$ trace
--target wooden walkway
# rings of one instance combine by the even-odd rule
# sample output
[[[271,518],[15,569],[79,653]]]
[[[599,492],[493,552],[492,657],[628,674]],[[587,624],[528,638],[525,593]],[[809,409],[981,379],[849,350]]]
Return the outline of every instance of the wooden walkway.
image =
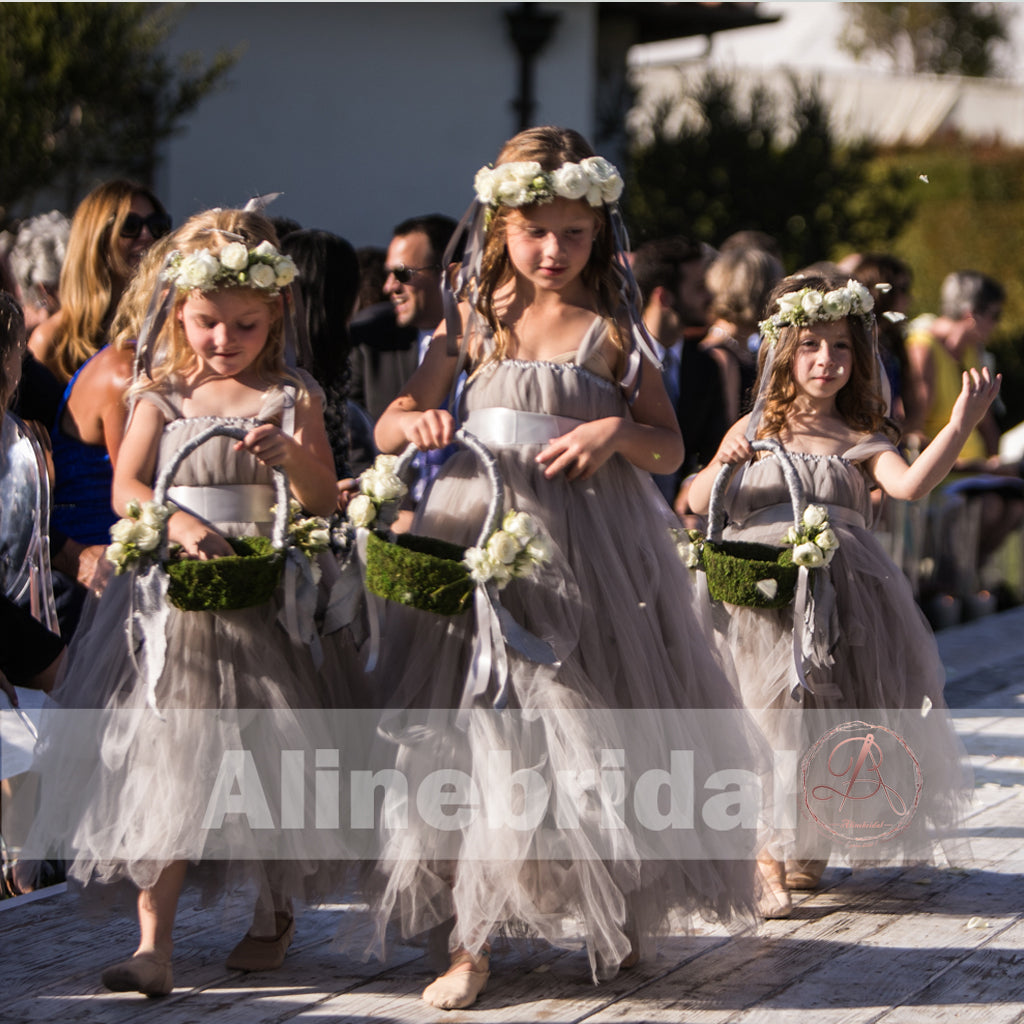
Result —
[[[187,894],[178,919],[174,993],[161,1000],[106,992],[98,983],[101,968],[131,951],[136,938],[133,917],[113,914],[97,922],[80,917],[63,887],[0,903],[0,1021],[10,1024],[50,1021],[119,1024],[142,1020],[168,1024],[233,1024],[461,1021],[488,1022],[670,1022],[674,1024],[932,1024],[955,1022],[1024,1024],[1024,656],[993,661],[988,644],[988,696],[974,673],[961,676],[973,710],[957,712],[957,723],[976,770],[976,805],[965,826],[972,857],[963,867],[850,871],[830,868],[821,891],[798,897],[792,919],[765,923],[757,936],[733,938],[713,929],[661,942],[657,957],[598,987],[590,983],[585,955],[514,943],[496,952],[489,989],[472,1010],[445,1013],[424,1005],[418,995],[433,973],[421,948],[398,947],[386,965],[355,959],[334,950],[331,940],[344,925],[354,949],[363,944],[357,912],[342,906],[314,910],[300,918],[297,939],[282,970],[251,976],[227,970],[222,961],[247,924],[241,919],[226,921],[218,910],[199,911]],[[997,634],[1021,637],[1024,617]],[[966,634],[959,649],[950,638],[950,651],[974,646]]]

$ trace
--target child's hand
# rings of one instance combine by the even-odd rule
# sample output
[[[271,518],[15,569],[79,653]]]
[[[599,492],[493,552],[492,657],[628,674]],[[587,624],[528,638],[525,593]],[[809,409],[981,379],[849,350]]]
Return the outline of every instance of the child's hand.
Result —
[[[168,523],[168,538],[182,546],[181,557],[190,559],[207,560],[235,554],[234,550],[221,534],[190,514],[180,511],[172,516]]]
[[[724,438],[713,460],[722,465],[733,465],[749,461],[754,453],[750,441],[742,434],[728,435]]]
[[[551,440],[548,445],[535,459],[541,465],[547,464],[543,474],[550,480],[563,471],[569,480],[585,480],[594,475],[615,452],[613,440],[619,417],[608,417],[582,424],[568,433]]]
[[[994,380],[987,366],[979,370],[973,368],[962,373],[962,388],[951,413],[949,422],[956,428],[969,432],[982,420],[1000,390],[1002,377],[998,373]]]
[[[455,423],[451,414],[445,410],[431,409],[418,414],[405,428],[406,439],[422,451],[443,448],[454,442]]]
[[[337,512],[344,513],[349,503],[354,496],[359,493],[359,481],[355,478],[345,478],[337,482]]]
[[[248,432],[243,440],[236,442],[234,451],[249,450],[260,462],[269,467],[281,466],[287,468],[287,461],[296,444],[295,439],[273,424],[265,423]]]

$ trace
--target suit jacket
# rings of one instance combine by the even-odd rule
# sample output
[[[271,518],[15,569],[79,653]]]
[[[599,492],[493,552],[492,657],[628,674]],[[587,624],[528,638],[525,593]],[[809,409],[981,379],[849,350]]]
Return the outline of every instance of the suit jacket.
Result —
[[[375,422],[400,391],[418,366],[418,331],[412,327],[401,327],[396,323],[394,309],[388,301],[361,310],[350,323],[351,349],[349,359],[350,373],[349,398],[363,407]]]

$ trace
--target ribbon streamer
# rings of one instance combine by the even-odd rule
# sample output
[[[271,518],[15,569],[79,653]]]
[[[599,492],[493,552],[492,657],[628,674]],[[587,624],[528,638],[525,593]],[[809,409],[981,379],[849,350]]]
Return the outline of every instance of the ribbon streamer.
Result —
[[[167,596],[169,577],[161,565],[153,563],[143,573],[136,572],[132,585],[135,607],[129,616],[130,648],[134,660],[135,645],[132,633],[132,623],[137,622],[141,635],[144,666],[142,672],[144,681],[147,706],[164,720],[156,702],[156,689],[164,668],[166,657],[166,626],[170,612]]]
[[[286,550],[283,580],[283,603],[277,619],[294,643],[308,646],[315,667],[319,668],[323,662],[322,647],[315,623],[317,593],[309,558],[301,551],[293,546]]]

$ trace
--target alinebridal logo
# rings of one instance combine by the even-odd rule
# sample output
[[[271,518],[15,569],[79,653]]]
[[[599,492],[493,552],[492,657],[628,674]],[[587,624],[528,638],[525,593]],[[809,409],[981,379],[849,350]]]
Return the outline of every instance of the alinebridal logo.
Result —
[[[908,827],[917,809],[923,785],[923,776],[916,756],[903,737],[889,727],[857,720],[840,724],[826,732],[804,756],[801,769],[802,796],[805,809],[821,830],[831,836],[857,846],[869,846],[891,838]]]

